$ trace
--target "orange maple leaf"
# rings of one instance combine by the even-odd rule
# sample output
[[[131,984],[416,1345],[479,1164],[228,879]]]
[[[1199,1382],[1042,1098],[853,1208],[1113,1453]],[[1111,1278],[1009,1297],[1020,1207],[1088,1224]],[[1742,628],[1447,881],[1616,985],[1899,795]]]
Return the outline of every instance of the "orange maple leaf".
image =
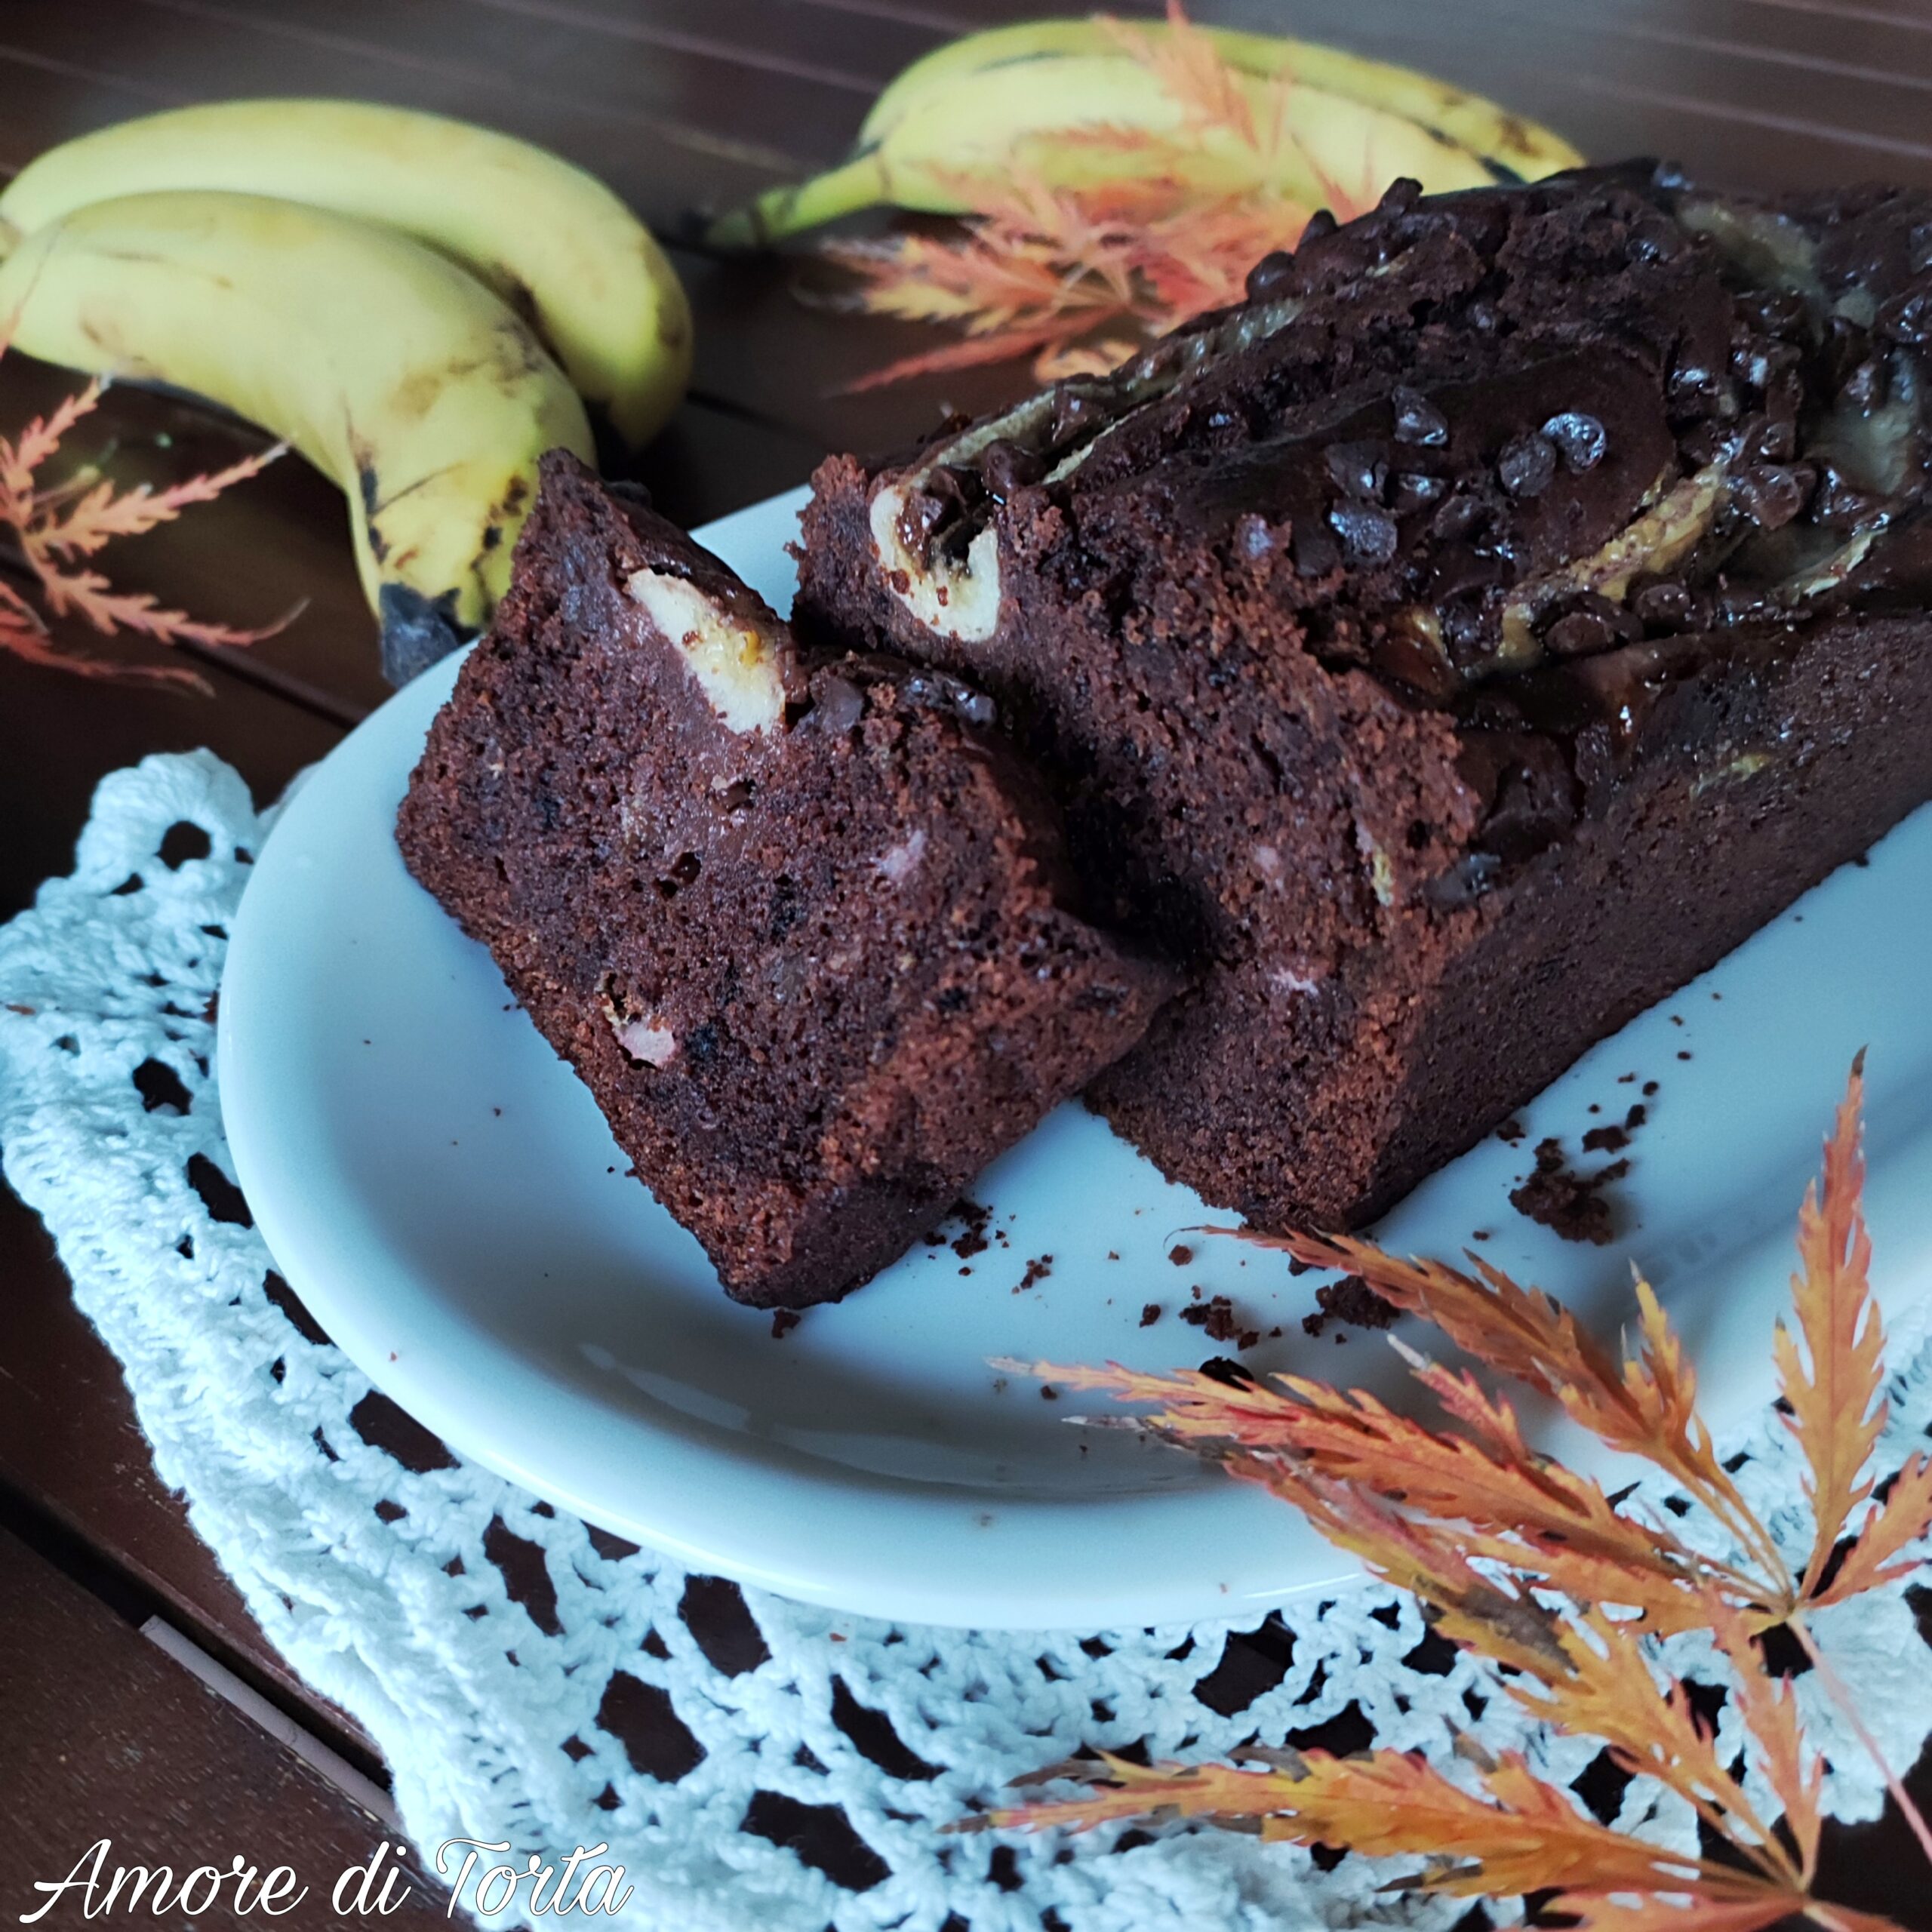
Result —
[[[1864,1174],[1859,1128],[1863,1091],[1862,1054],[1855,1066],[1826,1151],[1822,1196],[1817,1182],[1808,1186],[1800,1214],[1798,1244],[1803,1272],[1792,1277],[1792,1299],[1809,1364],[1782,1318],[1776,1326],[1773,1347],[1781,1392],[1792,1413],[1784,1419],[1805,1455],[1816,1527],[1814,1547],[1800,1587],[1811,1595],[1853,1511],[1872,1494],[1873,1480],[1866,1472],[1888,1413],[1879,1395],[1884,1347],[1883,1326],[1869,1287],[1870,1240],[1860,1208]]]
[[[1715,1904],[1768,1912],[1760,1924],[1807,1906],[1804,1894],[1783,1881],[1644,1842],[1598,1823],[1581,1812],[1571,1794],[1539,1778],[1518,1753],[1486,1761],[1472,1771],[1473,1791],[1454,1781],[1420,1755],[1383,1749],[1345,1759],[1319,1751],[1284,1754],[1284,1768],[1260,1771],[1217,1765],[1141,1767],[1103,1753],[1106,1785],[1078,1797],[995,1810],[964,1828],[1088,1829],[1115,1819],[1168,1814],[1260,1821],[1264,1838],[1342,1845],[1367,1856],[1425,1858],[1425,1868],[1407,1882],[1417,1888],[1461,1897],[1508,1896],[1553,1887],[1566,1909],[1573,1895],[1697,1894]]]
[[[1869,1516],[1832,1577],[1810,1601],[1826,1606],[1844,1601],[1871,1588],[1900,1579],[1916,1567],[1916,1560],[1901,1556],[1906,1546],[1932,1534],[1932,1460],[1915,1453],[1894,1478],[1880,1508]]]
[[[956,325],[966,340],[897,361],[849,386],[862,389],[921,374],[1027,355],[1039,380],[1115,368],[1146,342],[1207,312],[1242,300],[1248,270],[1266,254],[1296,245],[1313,209],[1273,183],[1272,162],[1291,144],[1301,158],[1300,178],[1318,188],[1338,218],[1345,220],[1374,205],[1381,185],[1367,176],[1353,185],[1338,180],[1309,156],[1294,133],[1287,78],[1259,84],[1240,73],[1170,0],[1168,32],[1157,36],[1121,20],[1103,21],[1119,49],[1142,64],[1181,110],[1181,128],[1170,134],[1137,128],[1090,123],[1056,131],[1052,145],[1118,155],[1118,177],[1076,188],[1051,187],[1025,164],[946,177],[949,195],[969,213],[956,235],[906,235],[881,241],[821,242],[820,252],[857,275],[857,306],[870,312]],[[1216,135],[1232,139],[1236,160],[1217,190],[1188,178],[1206,140]]]
[[[1777,1364],[1807,1463],[1819,1534],[1801,1581],[1722,1467],[1696,1411],[1696,1376],[1655,1295],[1640,1277],[1635,1337],[1614,1357],[1552,1298],[1470,1256],[1471,1270],[1391,1257],[1366,1241],[1315,1235],[1256,1238],[1318,1266],[1358,1273],[1398,1309],[1432,1321],[1478,1360],[1552,1397],[1602,1440],[1664,1469],[1732,1532],[1742,1555],[1723,1561],[1621,1511],[1600,1488],[1534,1451],[1510,1403],[1392,1337],[1461,1436],[1397,1414],[1374,1397],[1287,1374],[1261,1380],[1038,1364],[1055,1383],[1150,1406],[1134,1421],[1292,1503],[1327,1538],[1429,1606],[1438,1631],[1506,1667],[1506,1688],[1536,1718],[1567,1734],[1600,1739],[1624,1770],[1657,1780],[1691,1806],[1722,1858],[1675,1860],[1591,1821],[1517,1759],[1478,1758],[1478,1792],[1392,1752],[1346,1761],[1288,1753],[1271,1775],[1214,1767],[1111,1767],[1109,1786],[1084,1798],[994,1814],[999,1823],[1081,1824],[1159,1808],[1263,1821],[1264,1833],[1429,1860],[1415,1885],[1484,1897],[1556,1887],[1552,1906],[1601,1932],[1746,1932],[1800,1916],[1831,1932],[1897,1932],[1887,1921],[1813,1897],[1822,1823],[1822,1763],[1805,1746],[1794,1696],[1767,1671],[1757,1637],[1785,1620],[1874,1761],[1930,1860],[1932,1833],[1805,1626],[1804,1612],[1905,1575],[1907,1548],[1932,1531],[1932,1458],[1915,1454],[1881,1491],[1868,1472],[1884,1423],[1882,1334],[1870,1296],[1858,1135],[1863,1074],[1855,1066],[1817,1186],[1804,1204],[1793,1302],[1804,1349],[1780,1325]],[[1728,1690],[1777,1814],[1764,1815],[1679,1684],[1660,1678],[1650,1638],[1707,1629],[1730,1666]]]
[[[77,560],[95,555],[116,537],[141,534],[174,518],[189,506],[211,500],[232,485],[255,475],[285,451],[280,445],[221,469],[159,489],[143,483],[125,490],[87,470],[64,485],[43,488],[36,480],[38,471],[57,453],[66,435],[97,407],[108,385],[96,378],[45,416],[35,417],[13,439],[0,438],[0,525],[10,528],[49,615],[78,618],[105,635],[130,632],[163,644],[233,647],[257,643],[284,627],[289,617],[260,629],[245,629],[195,619],[183,611],[164,608],[153,593],[118,591],[102,571],[73,567]],[[183,685],[212,694],[207,681],[184,669],[120,663],[56,645],[45,618],[14,589],[0,583],[0,648],[26,661],[103,679]]]
[[[1360,1274],[1386,1301],[1431,1321],[1466,1352],[1549,1396],[1609,1447],[1649,1460],[1703,1503],[1788,1595],[1789,1577],[1780,1552],[1721,1465],[1696,1409],[1696,1375],[1650,1284],[1637,1277],[1638,1349],[1618,1364],[1561,1304],[1539,1289],[1523,1287],[1479,1257],[1469,1256],[1474,1274],[1420,1257],[1403,1261],[1369,1242],[1349,1237],[1294,1233],[1274,1237],[1241,1229],[1214,1229],[1261,1246],[1284,1250],[1310,1266]]]

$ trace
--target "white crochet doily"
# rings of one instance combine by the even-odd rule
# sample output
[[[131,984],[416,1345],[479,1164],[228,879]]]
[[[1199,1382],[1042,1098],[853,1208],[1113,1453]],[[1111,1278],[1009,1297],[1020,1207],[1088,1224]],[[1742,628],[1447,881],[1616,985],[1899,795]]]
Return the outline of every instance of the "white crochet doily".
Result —
[[[1689,1845],[1692,1823],[1644,1786],[1605,1778],[1590,1746],[1537,1737],[1472,1662],[1427,1633],[1413,1600],[1367,1582],[1295,1604],[1263,1622],[1072,1635],[959,1633],[843,1617],[703,1578],[562,1516],[506,1481],[454,1458],[383,1401],[293,1300],[233,1188],[211,1058],[226,926],[266,828],[236,774],[209,754],[152,758],[103,782],[71,878],[53,881],[0,936],[0,1140],[7,1178],[53,1232],[80,1304],[121,1361],[162,1477],[186,1494],[192,1521],[294,1669],[364,1724],[389,1760],[402,1820],[426,1857],[450,1839],[510,1841],[517,1861],[605,1842],[635,1890],[624,1922],[657,1931],[866,1932],[1227,1932],[1376,1924],[1447,1926],[1458,1909],[1379,1890],[1392,1868],[1201,1828],[1110,1829],[1078,1838],[943,1835],[941,1826],[1082,1746],[1211,1758],[1254,1739],[1417,1748],[1449,1766],[1452,1729],[1526,1747],[1544,1770],[1652,1832]],[[1894,1766],[1909,1767],[1932,1725],[1932,1670],[1904,1585],[1817,1618],[1817,1633]],[[1846,1820],[1876,1816],[1883,1788],[1811,1673],[1796,1681],[1806,1719],[1831,1761],[1829,1808]],[[1794,1548],[1808,1535],[1789,1438],[1766,1417],[1739,1480]],[[1932,1424],[1932,1353],[1899,1325],[1888,1467]],[[1683,1639],[1677,1667],[1699,1674],[1700,1641]]]

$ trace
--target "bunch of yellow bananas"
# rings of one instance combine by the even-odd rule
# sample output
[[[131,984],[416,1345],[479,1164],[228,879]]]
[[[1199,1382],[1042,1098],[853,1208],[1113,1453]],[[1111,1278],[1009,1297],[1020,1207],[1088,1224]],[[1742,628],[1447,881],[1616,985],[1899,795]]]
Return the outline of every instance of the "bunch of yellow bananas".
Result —
[[[1136,135],[1144,137],[1140,165],[1203,195],[1263,186],[1309,209],[1329,205],[1334,182],[1357,183],[1366,165],[1378,176],[1374,189],[1406,174],[1434,192],[1512,178],[1535,178],[1579,163],[1582,157],[1559,137],[1485,100],[1414,71],[1293,38],[1192,26],[1182,19],[1122,27],[1100,17],[1026,22],[951,42],[905,70],[875,103],[848,162],[801,185],[772,190],[713,226],[714,243],[737,248],[765,244],[880,203],[935,213],[969,212],[975,179],[1000,181],[1018,169],[1052,187],[1080,189],[1134,172]],[[1201,126],[1183,95],[1133,43],[1159,51],[1177,35],[1195,36],[1229,69],[1263,140],[1243,142],[1230,128]],[[1264,180],[1257,180],[1257,152],[1265,155]]]
[[[7,257],[0,265],[0,331],[28,354],[92,371],[165,382],[208,395],[285,438],[346,491],[362,581],[383,621],[385,667],[398,680],[485,619],[507,582],[511,548],[534,491],[537,457],[556,445],[593,459],[594,440],[580,397],[600,408],[620,439],[635,446],[660,428],[682,395],[691,362],[691,314],[677,277],[645,228],[601,183],[550,153],[496,133],[429,114],[352,102],[279,100],[232,102],[163,112],[81,138],[41,155],[0,194]]]

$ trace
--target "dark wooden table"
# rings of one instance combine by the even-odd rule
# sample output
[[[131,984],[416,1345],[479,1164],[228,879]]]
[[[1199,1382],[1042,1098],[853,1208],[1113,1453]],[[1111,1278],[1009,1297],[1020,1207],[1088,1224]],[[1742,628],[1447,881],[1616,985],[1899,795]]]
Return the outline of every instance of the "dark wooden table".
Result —
[[[851,395],[851,378],[928,341],[911,330],[807,309],[793,299],[783,264],[726,263],[701,250],[697,216],[838,157],[881,83],[951,34],[1043,11],[1029,0],[7,0],[0,7],[0,168],[11,171],[64,137],[159,106],[229,96],[294,92],[374,97],[460,114],[544,143],[601,174],[671,242],[698,317],[697,373],[690,401],[638,467],[663,509],[694,524],[799,481],[826,449],[903,442],[952,406],[977,408],[1021,386],[1014,370]],[[0,1188],[0,1915],[31,1909],[30,1880],[54,1875],[103,1832],[154,1859],[199,1842],[276,1844],[290,1860],[333,1870],[372,1852],[386,1826],[134,1632],[158,1617],[374,1781],[383,1774],[365,1738],[287,1672],[153,1473],[115,1365],[80,1315],[38,1223]],[[1325,38],[1476,85],[1558,128],[1592,155],[1669,154],[1715,183],[1817,185],[1878,176],[1932,184],[1932,0],[1199,0],[1200,18]],[[385,694],[335,492],[294,461],[127,549],[120,574],[203,615],[245,623],[307,601],[287,632],[251,651],[202,654],[214,697],[82,681],[0,657],[0,918],[25,904],[42,878],[66,871],[95,783],[150,751],[210,746],[269,797]],[[213,467],[263,439],[177,401],[118,389],[90,435],[128,452],[171,436],[170,463]],[[1838,1896],[1932,1929],[1932,1886],[1892,1823],[1832,1838]],[[66,385],[16,355],[0,362],[0,429],[11,429]],[[1214,1694],[1244,1703],[1281,1675],[1266,1629],[1223,1660]],[[728,1644],[736,1592],[725,1584],[694,1592],[686,1614]],[[1921,1803],[1932,1804],[1932,1758],[1913,1774]]]

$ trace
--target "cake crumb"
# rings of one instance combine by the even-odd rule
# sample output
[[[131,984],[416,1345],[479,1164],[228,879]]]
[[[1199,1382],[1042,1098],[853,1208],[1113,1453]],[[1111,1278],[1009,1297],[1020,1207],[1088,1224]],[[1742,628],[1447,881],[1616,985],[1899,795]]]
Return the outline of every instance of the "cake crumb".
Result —
[[[1688,1062],[1694,1057],[1690,1050],[1680,1050],[1677,1054],[1676,1057],[1680,1061]]]
[[[1058,1391],[1050,1383],[1044,1383],[1041,1385],[1040,1393],[1042,1400],[1053,1401],[1058,1400]]]
[[[1647,1109],[1641,1103],[1632,1103],[1627,1112],[1623,1123],[1626,1133],[1633,1133],[1646,1123],[1647,1118]]]
[[[1629,1160],[1619,1159],[1586,1176],[1569,1168],[1559,1140],[1552,1137],[1537,1144],[1535,1172],[1509,1195],[1512,1205],[1527,1217],[1549,1228],[1561,1238],[1605,1246],[1613,1239],[1613,1218],[1610,1202],[1604,1198],[1603,1189],[1629,1172]]]
[[[1513,1116],[1502,1123],[1496,1131],[1496,1137],[1509,1145],[1518,1144],[1525,1137],[1527,1130],[1519,1119]]]
[[[1472,1239],[1478,1241],[1486,1241],[1491,1238],[1491,1231],[1484,1229],[1479,1229],[1472,1231]]]
[[[1638,1076],[1633,1071],[1619,1076],[1617,1084],[1633,1084],[1636,1080]]]
[[[1194,1250],[1185,1244],[1178,1244],[1169,1250],[1167,1258],[1171,1264],[1177,1267],[1183,1267],[1189,1264],[1194,1257]]]
[[[1048,1253],[1029,1260],[1023,1278],[1012,1291],[1016,1294],[1032,1289],[1041,1280],[1049,1277],[1052,1272],[1053,1254]]]
[[[1625,1128],[1614,1124],[1589,1130],[1583,1137],[1583,1146],[1587,1152],[1618,1152],[1628,1145],[1630,1136]]]
[[[800,1324],[802,1317],[800,1311],[786,1309],[782,1309],[774,1311],[771,1331],[774,1340],[782,1339]]]
[[[1310,1337],[1319,1337],[1331,1321],[1371,1330],[1386,1329],[1393,1323],[1397,1311],[1375,1291],[1362,1275],[1351,1274],[1316,1289],[1317,1312],[1303,1318],[1302,1327]]]
[[[1654,1080],[1646,1081],[1641,1090],[1645,1097],[1654,1097],[1660,1090],[1660,1083]]]
[[[989,1246],[987,1229],[992,1217],[992,1209],[964,1196],[955,1201],[948,1214],[947,1221],[962,1223],[962,1232],[949,1243],[955,1254],[963,1260],[985,1251]]]
[[[1109,1262],[1118,1262],[1121,1258],[1118,1251],[1108,1251],[1106,1258]]]
[[[1225,1295],[1218,1295],[1191,1305],[1180,1311],[1181,1318],[1202,1328],[1210,1339],[1219,1342],[1234,1341],[1241,1331],[1238,1327],[1231,1300]]]
[[[1152,1326],[1158,1321],[1163,1312],[1162,1305],[1156,1302],[1149,1302],[1144,1304],[1141,1310],[1138,1325],[1143,1328]]]

